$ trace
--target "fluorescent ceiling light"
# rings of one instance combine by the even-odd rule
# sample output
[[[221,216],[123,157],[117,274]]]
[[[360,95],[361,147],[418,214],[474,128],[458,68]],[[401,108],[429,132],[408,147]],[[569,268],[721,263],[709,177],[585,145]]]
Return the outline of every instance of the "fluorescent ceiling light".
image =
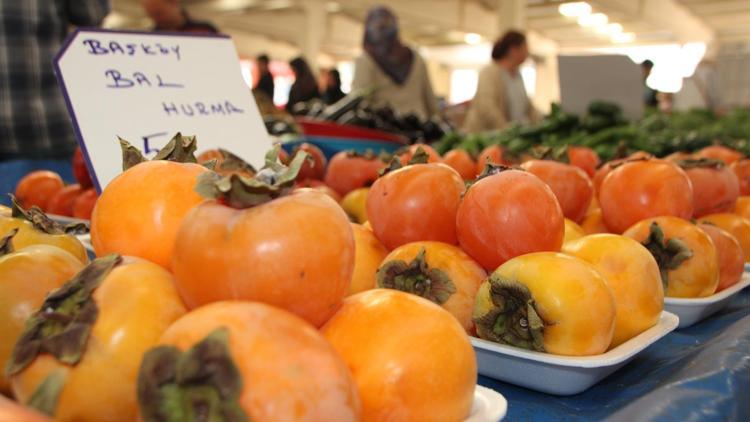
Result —
[[[474,33],[466,33],[464,36],[464,40],[467,44],[474,45],[480,44],[482,41],[482,37],[480,34]]]
[[[588,3],[584,2],[570,2],[561,4],[558,8],[559,13],[563,15],[563,16],[576,18],[590,14],[592,9]]]
[[[584,27],[594,27],[603,26],[608,23],[608,18],[606,14],[600,13],[595,13],[593,14],[585,15],[578,17],[578,24]]]
[[[623,26],[618,23],[609,23],[609,24],[597,26],[596,29],[598,33],[605,35],[612,35],[619,34],[623,32]]]
[[[268,10],[279,10],[289,8],[294,4],[291,0],[270,0],[265,3],[265,9]]]
[[[341,9],[341,4],[335,1],[330,1],[325,4],[325,8],[327,12],[332,13],[338,13]]]
[[[629,43],[634,41],[636,37],[634,33],[629,32],[627,33],[623,33],[613,34],[611,39],[615,43]]]

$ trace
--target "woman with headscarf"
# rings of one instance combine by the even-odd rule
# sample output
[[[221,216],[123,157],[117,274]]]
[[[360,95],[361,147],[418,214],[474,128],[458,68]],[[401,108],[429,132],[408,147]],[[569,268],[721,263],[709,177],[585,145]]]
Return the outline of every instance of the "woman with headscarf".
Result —
[[[505,33],[495,44],[492,50],[492,62],[480,71],[478,78],[477,90],[464,123],[464,129],[470,133],[482,132],[503,129],[513,123],[530,123],[538,120],[538,114],[527,96],[524,84],[520,72],[520,66],[525,62],[529,55],[525,34],[512,30]]]
[[[293,113],[295,104],[305,102],[315,98],[320,98],[320,94],[318,90],[318,85],[307,62],[302,57],[298,57],[291,60],[289,64],[295,77],[295,80],[291,87],[286,107],[287,112]]]
[[[339,71],[335,69],[330,69],[324,72],[324,78],[322,92],[322,98],[325,103],[330,105],[335,103],[344,97],[345,95],[341,88],[341,80]]]
[[[390,105],[395,111],[402,113],[415,113],[424,118],[433,116],[438,113],[437,101],[432,88],[425,63],[418,53],[403,44],[399,38],[398,25],[395,15],[387,8],[378,6],[371,9],[367,14],[363,46],[365,53],[356,60],[352,91],[374,89],[372,99],[376,106]]]

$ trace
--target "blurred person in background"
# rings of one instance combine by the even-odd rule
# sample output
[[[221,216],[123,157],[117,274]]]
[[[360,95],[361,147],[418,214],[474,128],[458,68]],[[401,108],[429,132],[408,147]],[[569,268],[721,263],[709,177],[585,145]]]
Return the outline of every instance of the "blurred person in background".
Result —
[[[335,69],[329,69],[323,72],[323,86],[321,90],[322,94],[322,98],[325,103],[329,105],[335,103],[344,97],[345,95],[341,88],[340,72]]]
[[[644,103],[647,108],[656,108],[659,104],[658,100],[657,91],[648,86],[647,81],[650,75],[654,65],[652,61],[647,59],[642,62],[641,65],[642,70],[644,91],[643,95],[644,99]]]
[[[215,34],[220,32],[211,22],[193,20],[182,6],[181,0],[141,0],[143,6],[147,14],[153,21],[155,25],[154,31],[185,32]]]
[[[390,105],[395,111],[402,113],[415,113],[424,118],[438,114],[438,104],[431,85],[425,63],[418,53],[401,42],[397,20],[394,14],[387,8],[378,6],[369,10],[366,20],[363,46],[365,53],[356,60],[352,87],[352,91],[374,89],[372,100],[376,106]]]
[[[259,76],[258,80],[253,90],[263,93],[268,99],[273,100],[275,86],[273,77],[269,69],[269,56],[262,54],[256,58],[256,65],[258,70]]]
[[[70,26],[98,26],[111,9],[108,0],[1,0],[0,5],[0,89],[0,161],[39,159],[68,159],[72,156],[76,142],[70,118],[60,89],[53,71],[53,59],[64,41]],[[23,174],[36,169],[32,163],[17,162],[16,167],[2,166],[3,193],[13,191],[13,187],[8,188],[5,183],[12,183],[10,174]]]
[[[305,102],[316,98],[320,98],[317,82],[307,62],[301,57],[295,57],[289,64],[295,77],[295,80],[291,87],[286,108],[288,112],[293,113],[296,104]]]
[[[513,123],[527,124],[538,120],[538,114],[527,96],[523,80],[520,73],[520,66],[527,60],[529,53],[525,35],[520,32],[512,30],[507,32],[494,44],[491,56],[493,61],[481,70],[478,77],[477,92],[472,102],[464,123],[464,129],[469,133],[483,132],[503,129]]]

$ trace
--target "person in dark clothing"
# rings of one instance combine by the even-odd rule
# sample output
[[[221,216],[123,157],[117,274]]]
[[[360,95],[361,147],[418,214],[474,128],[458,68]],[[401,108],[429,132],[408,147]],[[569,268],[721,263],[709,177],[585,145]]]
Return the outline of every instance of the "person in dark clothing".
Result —
[[[73,127],[63,96],[54,74],[53,63],[55,55],[63,44],[71,25],[82,26],[98,26],[110,10],[109,1],[105,0],[21,0],[15,1],[0,1],[0,162],[15,160],[46,159],[68,159],[72,156],[76,143]],[[0,182],[11,180],[8,170],[0,170]]]
[[[298,103],[305,102],[315,98],[321,98],[316,81],[308,64],[301,56],[291,60],[289,64],[295,76],[295,80],[291,87],[286,108],[288,112],[293,113],[294,105]]]
[[[644,99],[644,102],[647,107],[658,107],[657,91],[651,88],[647,84],[647,80],[652,70],[654,63],[650,60],[644,60],[641,64],[643,75],[643,79],[644,91],[643,95]]]
[[[183,32],[213,34],[219,33],[219,31],[211,22],[193,20],[181,5],[181,0],[142,0],[143,7],[149,16],[155,23],[154,31],[162,31]]]
[[[340,73],[335,69],[330,69],[324,72],[324,89],[322,95],[324,102],[329,105],[335,103],[346,96],[341,89]]]
[[[274,98],[274,90],[275,86],[273,77],[269,70],[269,57],[264,54],[257,56],[256,64],[259,74],[259,78],[257,83],[254,88],[255,91],[261,92],[271,100]]]

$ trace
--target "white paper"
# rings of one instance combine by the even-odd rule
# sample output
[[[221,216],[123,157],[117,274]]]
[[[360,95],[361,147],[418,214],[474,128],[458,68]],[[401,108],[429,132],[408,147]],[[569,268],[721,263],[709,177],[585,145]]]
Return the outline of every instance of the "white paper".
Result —
[[[262,167],[264,154],[272,145],[250,90],[242,78],[238,56],[231,38],[223,36],[189,35],[91,30],[77,30],[66,42],[55,61],[57,76],[67,101],[77,136],[96,186],[99,191],[121,172],[122,160],[118,136],[128,140],[151,158],[178,131],[185,135],[197,135],[198,152],[221,147],[234,153],[257,167]]]
[[[590,56],[559,56],[559,70],[562,108],[567,112],[582,115],[586,113],[589,104],[593,101],[604,101],[616,103],[622,108],[624,116],[630,120],[636,120],[643,117],[644,107],[643,93],[644,89],[641,68],[627,57],[619,55],[594,55]]]

